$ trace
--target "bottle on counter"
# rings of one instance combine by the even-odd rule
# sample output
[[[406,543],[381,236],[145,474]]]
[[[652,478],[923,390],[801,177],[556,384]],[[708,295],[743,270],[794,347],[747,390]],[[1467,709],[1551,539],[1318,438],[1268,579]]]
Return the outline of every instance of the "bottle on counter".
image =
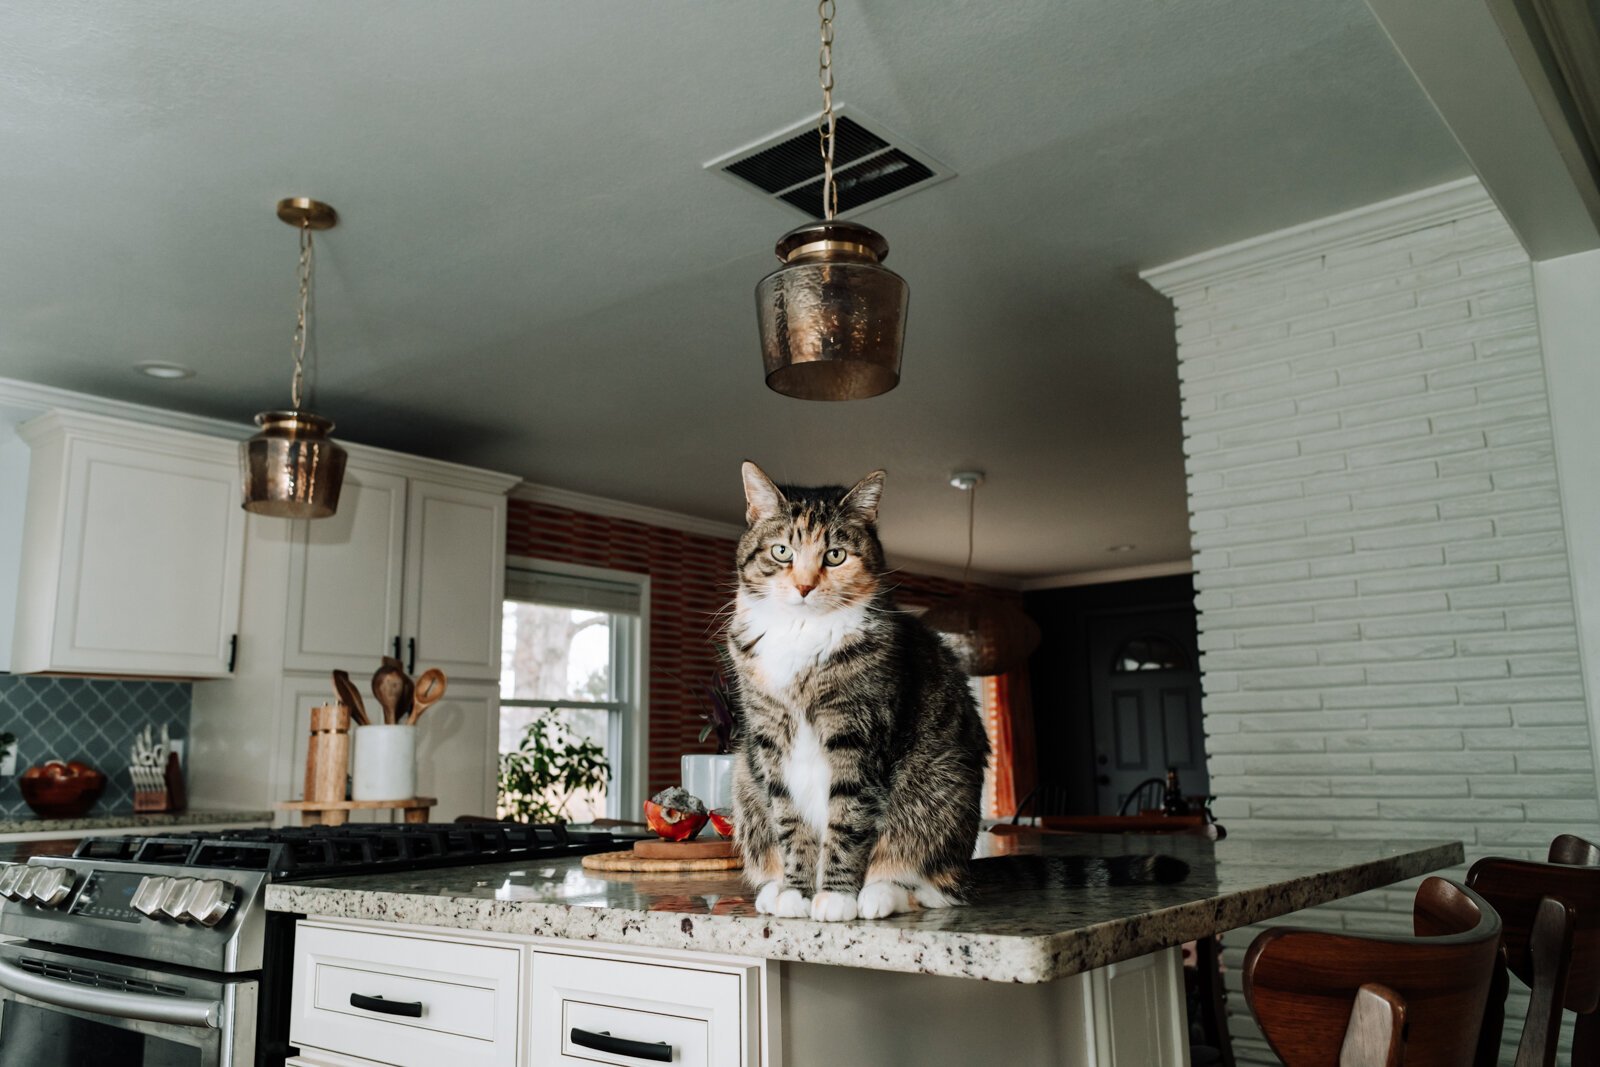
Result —
[[[1167,770],[1166,781],[1163,803],[1163,813],[1169,816],[1188,814],[1188,805],[1181,791],[1179,783],[1178,773],[1175,767],[1169,766]]]

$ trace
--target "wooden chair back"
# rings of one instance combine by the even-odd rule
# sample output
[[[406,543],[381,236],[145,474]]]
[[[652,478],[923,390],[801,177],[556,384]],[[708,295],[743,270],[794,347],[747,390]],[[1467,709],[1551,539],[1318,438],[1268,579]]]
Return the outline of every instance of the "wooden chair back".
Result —
[[[1419,888],[1413,906],[1413,936],[1360,935],[1282,928],[1270,929],[1255,939],[1243,967],[1245,997],[1267,1039],[1286,1067],[1362,1067],[1404,1062],[1405,1067],[1459,1067],[1473,1062],[1498,951],[1501,923],[1493,908],[1472,890],[1442,878],[1430,877]],[[1388,1029],[1375,1039],[1368,1028],[1381,1026]]]
[[[1562,834],[1553,839],[1547,859],[1551,863],[1584,866],[1600,866],[1600,847],[1576,835]]]
[[[1504,926],[1503,965],[1532,991],[1517,1059],[1518,1067],[1554,1064],[1563,1009],[1579,1014],[1574,1062],[1589,1062],[1575,1055],[1579,1046],[1590,1056],[1600,1036],[1596,1012],[1600,1007],[1600,866],[1560,862],[1541,863],[1493,857],[1477,861],[1468,872],[1468,883],[1499,911]],[[1580,860],[1594,850],[1592,843],[1565,834],[1552,843],[1550,855]]]

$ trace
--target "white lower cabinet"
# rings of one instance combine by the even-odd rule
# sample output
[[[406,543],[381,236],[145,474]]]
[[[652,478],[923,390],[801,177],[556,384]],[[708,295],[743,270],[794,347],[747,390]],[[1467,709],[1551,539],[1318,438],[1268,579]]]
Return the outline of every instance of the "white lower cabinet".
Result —
[[[759,1053],[759,1004],[761,968],[755,964],[714,969],[666,960],[631,957],[599,957],[586,953],[535,950],[529,1023],[531,1063],[557,1065],[610,1064],[626,1067],[657,1061],[694,1067],[755,1067],[762,1062]]]
[[[298,923],[294,961],[290,1043],[301,1050],[288,1067],[466,1067],[552,1067],[564,1064],[634,1067],[661,1061],[685,1067],[780,1067],[767,1005],[776,1005],[776,965],[758,961],[673,952],[637,952],[503,935],[474,935],[461,931],[312,919]]]

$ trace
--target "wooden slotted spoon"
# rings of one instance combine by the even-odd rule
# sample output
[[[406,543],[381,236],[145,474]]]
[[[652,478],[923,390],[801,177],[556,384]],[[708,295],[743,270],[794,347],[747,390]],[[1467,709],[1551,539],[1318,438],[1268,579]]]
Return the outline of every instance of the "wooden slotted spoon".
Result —
[[[422,673],[415,682],[413,701],[413,709],[406,720],[407,725],[415,725],[424,711],[442,698],[447,687],[447,676],[438,668],[430,668]]]

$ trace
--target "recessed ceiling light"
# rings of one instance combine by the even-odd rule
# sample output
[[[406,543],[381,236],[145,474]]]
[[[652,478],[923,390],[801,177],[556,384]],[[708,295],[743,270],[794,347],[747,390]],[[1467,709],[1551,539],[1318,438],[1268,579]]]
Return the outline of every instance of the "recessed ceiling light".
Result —
[[[147,376],[163,380],[178,380],[190,378],[196,376],[196,371],[191,368],[173,363],[156,361],[146,361],[134,365],[135,370]]]
[[[1136,548],[1136,545],[1129,543],[1108,546],[1107,552],[1118,553],[1127,552]]]

